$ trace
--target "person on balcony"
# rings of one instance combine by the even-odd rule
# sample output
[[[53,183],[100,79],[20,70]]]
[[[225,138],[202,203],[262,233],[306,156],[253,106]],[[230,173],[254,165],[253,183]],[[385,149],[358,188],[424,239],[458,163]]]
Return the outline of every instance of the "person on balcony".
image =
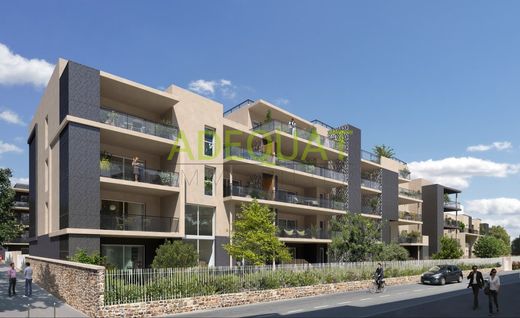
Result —
[[[291,117],[291,119],[288,124],[291,131],[291,134],[294,135],[295,135],[296,129],[296,124],[293,117],[292,119]]]
[[[143,169],[142,163],[139,161],[139,157],[135,156],[137,157],[134,157],[132,163],[134,178],[135,181],[138,182],[140,178],[142,169]]]

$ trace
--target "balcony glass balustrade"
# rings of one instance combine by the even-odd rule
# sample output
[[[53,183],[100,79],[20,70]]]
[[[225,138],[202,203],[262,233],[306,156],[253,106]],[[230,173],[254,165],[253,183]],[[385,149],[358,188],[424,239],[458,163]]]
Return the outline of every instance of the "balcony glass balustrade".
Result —
[[[422,216],[421,214],[413,213],[406,211],[399,211],[399,219],[414,221],[422,221]]]
[[[178,187],[179,181],[179,174],[176,172],[163,171],[145,168],[143,166],[139,167],[137,174],[134,174],[134,168],[132,165],[132,160],[115,156],[109,157],[101,154],[100,167],[101,176],[110,178],[154,184],[161,185]]]
[[[164,232],[178,232],[179,219],[170,217],[149,216],[141,215],[115,215],[108,212],[101,212],[100,219],[100,228],[106,230],[135,231]]]
[[[260,199],[294,204],[310,206],[331,209],[345,211],[345,202],[337,201],[336,200],[320,199],[312,197],[308,197],[294,194],[286,191],[266,191],[252,187],[246,187],[234,185],[232,186],[226,185],[224,189],[224,196],[236,196]]]
[[[377,190],[381,190],[381,183],[379,183],[379,182],[367,179],[361,179],[361,186],[362,186],[373,189]]]
[[[226,158],[233,157],[238,157],[250,160],[271,164],[299,171],[309,173],[314,175],[332,179],[346,182],[347,178],[346,174],[329,169],[317,166],[296,161],[274,158],[272,156],[256,151],[248,151],[247,149],[236,147],[226,148],[225,155]]]
[[[380,156],[377,155],[372,153],[365,150],[361,150],[361,158],[365,160],[370,161],[375,163],[380,164],[381,162]]]
[[[399,195],[415,199],[421,200],[422,198],[422,196],[421,191],[412,190],[400,187],[399,188]]]
[[[292,128],[288,123],[284,123],[276,120],[272,120],[261,124],[257,126],[252,129],[254,131],[263,133],[275,131],[279,131],[287,133],[312,142],[316,142],[325,147],[332,148],[341,151],[345,151],[345,147],[344,143],[339,142],[332,139],[328,137],[323,136],[316,133],[311,130],[303,129],[298,127]]]
[[[14,203],[14,207],[28,208],[29,207],[29,203],[25,201],[15,201]]]
[[[457,209],[457,210],[461,208],[459,202],[451,201],[444,201],[444,207],[448,208],[449,209]]]
[[[100,108],[100,122],[106,124],[113,126],[147,134],[172,140],[176,140],[178,135],[178,128],[172,125],[157,123],[138,117],[113,110],[111,110],[104,108]]]
[[[330,231],[322,230],[318,228],[314,228],[310,227],[304,228],[299,227],[297,228],[289,228],[279,227],[278,230],[277,236],[284,238],[295,238],[318,239],[330,239],[331,235]]]

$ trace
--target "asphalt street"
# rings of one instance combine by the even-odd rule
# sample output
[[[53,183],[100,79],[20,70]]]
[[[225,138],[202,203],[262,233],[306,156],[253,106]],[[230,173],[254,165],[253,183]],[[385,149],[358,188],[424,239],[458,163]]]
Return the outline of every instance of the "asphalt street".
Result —
[[[488,317],[488,300],[486,295],[480,292],[480,308],[472,311],[472,292],[467,288],[467,281],[465,280],[461,283],[455,283],[442,286],[434,286],[418,284],[412,284],[396,286],[388,286],[384,294],[371,294],[366,291],[350,292],[280,301],[247,305],[175,315],[170,317],[313,317]],[[520,308],[518,304],[520,292],[520,276],[519,272],[500,273],[503,285],[499,296],[500,312],[499,317],[520,317]]]

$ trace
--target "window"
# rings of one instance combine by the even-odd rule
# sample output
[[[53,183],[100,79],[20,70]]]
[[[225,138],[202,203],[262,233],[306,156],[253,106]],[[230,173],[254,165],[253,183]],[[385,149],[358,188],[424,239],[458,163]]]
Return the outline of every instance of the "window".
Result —
[[[45,160],[45,164],[44,179],[44,186],[45,192],[47,192],[49,187],[49,167],[48,160]]]
[[[215,207],[208,207],[193,205],[186,205],[185,212],[185,235],[190,236],[202,236],[213,237],[213,231],[214,215]]]
[[[204,134],[204,155],[207,156],[212,157],[214,156],[215,142],[215,129],[210,127],[205,127]]]
[[[280,228],[287,229],[296,229],[297,225],[297,221],[295,220],[291,220],[279,219],[278,222]]]
[[[110,200],[102,200],[101,202],[100,229],[117,230],[126,230],[141,231],[145,230],[145,205],[141,203],[126,202]]]
[[[210,196],[214,195],[214,190],[215,168],[211,167],[205,167],[204,180],[204,194]]]
[[[106,245],[104,243],[101,247],[101,252],[102,256],[106,257],[107,263],[114,266],[119,269],[133,269],[144,268],[144,246],[140,245]]]
[[[44,139],[45,149],[47,149],[49,145],[48,134],[48,116],[45,117],[44,130]]]
[[[214,253],[214,240],[200,239],[186,239],[185,242],[194,246],[199,256],[199,265],[206,266],[214,266],[214,261],[213,257]]]

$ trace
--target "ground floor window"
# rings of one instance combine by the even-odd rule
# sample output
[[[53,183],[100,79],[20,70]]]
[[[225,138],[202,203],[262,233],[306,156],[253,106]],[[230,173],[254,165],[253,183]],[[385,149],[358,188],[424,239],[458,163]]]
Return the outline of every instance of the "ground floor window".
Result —
[[[144,246],[140,245],[107,245],[103,244],[101,251],[102,256],[106,257],[107,263],[119,269],[132,269],[143,268],[145,263],[144,260],[144,255],[145,251]]]
[[[185,242],[194,246],[198,253],[199,257],[199,264],[202,266],[214,266],[214,240],[198,239],[186,239]]]

